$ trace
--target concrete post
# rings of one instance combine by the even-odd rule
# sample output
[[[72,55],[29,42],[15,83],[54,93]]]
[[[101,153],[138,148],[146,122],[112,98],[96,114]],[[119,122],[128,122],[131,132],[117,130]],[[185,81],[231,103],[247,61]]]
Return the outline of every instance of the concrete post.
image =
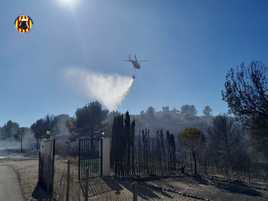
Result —
[[[105,137],[103,138],[102,155],[103,153],[102,160],[102,176],[109,176],[111,175],[110,160],[111,143],[111,138],[109,137]]]

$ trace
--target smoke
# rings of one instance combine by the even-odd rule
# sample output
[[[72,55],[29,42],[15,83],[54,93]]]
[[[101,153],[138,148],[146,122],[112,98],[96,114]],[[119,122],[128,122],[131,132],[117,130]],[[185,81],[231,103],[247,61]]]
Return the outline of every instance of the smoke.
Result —
[[[30,128],[26,128],[25,130],[24,128],[24,133],[23,137],[22,144],[24,150],[30,150],[34,149],[36,141],[35,137],[34,139],[34,134]]]
[[[20,140],[16,140],[13,138],[9,138],[5,139],[1,139],[0,142],[0,156],[2,152],[5,152],[5,150],[20,150],[21,146],[21,144]],[[22,146],[23,150],[32,150],[36,141],[32,132],[30,128],[24,128],[23,131]]]
[[[14,149],[12,150],[17,149],[21,148],[20,147],[20,143],[19,141],[11,140],[3,140],[5,141],[0,140],[0,152],[7,149]]]
[[[54,126],[57,133],[55,133],[59,136],[65,136],[63,135],[69,136],[71,135],[70,131],[67,125],[69,120],[70,120],[70,117],[68,115],[62,114],[63,115],[59,115],[55,117],[55,124]]]
[[[133,77],[127,76],[123,76],[115,74],[115,75],[106,74],[102,74],[90,71],[79,69],[68,69],[65,73],[65,77],[67,81],[71,83],[76,90],[78,89],[81,94],[87,98],[94,99],[98,101],[105,106],[108,110],[113,111],[117,109],[120,104],[128,94],[128,93],[132,86],[134,81]]]

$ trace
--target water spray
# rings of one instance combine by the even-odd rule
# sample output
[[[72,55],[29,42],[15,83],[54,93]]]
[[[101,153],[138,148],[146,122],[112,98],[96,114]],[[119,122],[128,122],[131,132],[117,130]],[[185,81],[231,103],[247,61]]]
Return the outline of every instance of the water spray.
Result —
[[[82,96],[90,99],[94,99],[98,101],[103,105],[109,110],[112,111],[116,110],[121,103],[128,94],[130,90],[133,85],[135,77],[118,75],[119,74],[105,74],[97,73],[92,71],[88,71],[81,69],[71,68],[65,71],[65,77],[67,81],[71,84],[73,88],[79,92]]]

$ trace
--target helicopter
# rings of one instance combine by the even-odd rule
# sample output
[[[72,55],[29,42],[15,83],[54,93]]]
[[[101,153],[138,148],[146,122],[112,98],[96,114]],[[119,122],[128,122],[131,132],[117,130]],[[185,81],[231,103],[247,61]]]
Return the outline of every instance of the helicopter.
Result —
[[[147,62],[147,60],[138,60],[136,54],[134,55],[134,59],[132,59],[131,55],[129,55],[128,60],[124,60],[124,61],[129,62],[132,64],[133,68],[138,69],[142,68],[141,67],[141,62]]]

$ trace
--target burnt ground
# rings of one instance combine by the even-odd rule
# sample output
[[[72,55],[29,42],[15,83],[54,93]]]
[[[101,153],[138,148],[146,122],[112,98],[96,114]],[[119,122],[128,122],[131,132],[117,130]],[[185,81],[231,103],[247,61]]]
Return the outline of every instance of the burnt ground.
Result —
[[[215,201],[264,201],[268,200],[268,196],[267,185],[262,185],[262,189],[260,186],[256,187],[255,185],[251,185],[241,182],[236,181],[230,182],[219,180],[202,179],[198,178],[190,177],[181,177],[176,179],[174,178],[157,181],[153,182],[161,186],[165,186],[168,188],[174,189],[179,192],[187,194],[191,194],[199,197],[209,199]]]
[[[198,178],[194,177],[186,176],[180,176],[182,177],[177,177],[148,181],[136,182],[136,186],[139,200],[200,200],[223,201],[268,201],[268,195],[267,184],[259,184],[258,186],[251,184],[252,185],[238,181],[229,182],[224,180]],[[105,179],[95,183],[92,187],[92,192],[96,192],[92,194],[89,197],[100,198],[96,200],[101,200],[108,196],[112,192],[118,192],[118,194],[125,194],[126,199],[128,197],[132,197],[133,187],[133,181],[125,180],[117,180],[110,178]],[[96,183],[99,184],[98,191]],[[126,192],[130,194],[127,196]]]
[[[229,182],[222,180],[215,180],[185,176],[171,178],[159,179],[148,181],[141,181],[137,183],[138,200],[166,200],[191,201],[200,200],[223,201],[267,201],[268,197],[267,184],[251,185],[237,181]],[[100,178],[91,179],[90,183],[89,200],[102,201],[129,201],[133,200],[133,180],[121,180],[110,177],[102,179]],[[38,162],[37,160],[2,160],[0,163],[12,167],[18,173],[22,191],[26,201],[31,199],[31,194],[37,182]],[[65,175],[60,173],[60,171],[64,172],[66,169],[65,162],[62,162],[62,167],[56,171],[58,175]],[[70,201],[80,200],[78,194],[74,194],[69,196],[71,197]],[[60,182],[64,195],[65,193],[64,182],[66,179],[61,176],[60,177],[63,182]],[[75,185],[79,187],[75,180],[72,185]],[[60,195],[58,200],[64,200]],[[72,186],[72,190],[76,186]]]

